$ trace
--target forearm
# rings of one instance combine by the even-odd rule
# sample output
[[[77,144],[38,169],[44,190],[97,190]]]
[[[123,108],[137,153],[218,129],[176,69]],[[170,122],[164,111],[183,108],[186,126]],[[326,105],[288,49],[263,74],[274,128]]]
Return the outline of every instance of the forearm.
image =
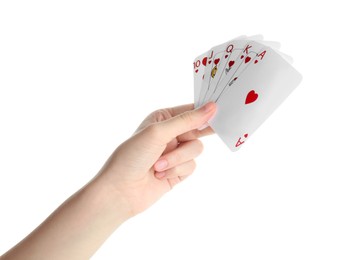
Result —
[[[20,243],[0,258],[4,260],[14,259],[18,260],[57,259],[89,259],[111,233],[128,218],[145,210],[176,185],[192,173],[194,169],[194,159],[202,152],[202,145],[198,138],[213,131],[198,131],[197,129],[214,116],[216,110],[215,103],[209,103],[202,107],[194,110],[192,104],[156,111],[147,117],[135,134],[119,146],[107,161],[96,178],[66,201],[34,231]]]
[[[8,252],[0,258],[1,260],[14,259],[86,259],[92,256],[95,252],[115,229],[131,216],[126,204],[116,190],[111,187],[99,178],[96,178],[80,190],[73,195],[57,209],[35,230],[22,241]]]

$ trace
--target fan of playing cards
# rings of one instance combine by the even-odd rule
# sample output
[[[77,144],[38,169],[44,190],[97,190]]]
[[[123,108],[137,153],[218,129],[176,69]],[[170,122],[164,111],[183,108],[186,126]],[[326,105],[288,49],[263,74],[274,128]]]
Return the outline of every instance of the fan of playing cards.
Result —
[[[280,46],[279,42],[263,41],[263,37],[258,35],[250,37],[242,36],[215,47],[195,59],[194,64],[194,83],[195,107],[200,106],[210,101],[216,102],[218,108],[217,113],[208,123],[231,150],[236,151],[241,147],[252,134],[273,112],[297,86],[302,81],[302,75],[291,66],[292,59],[279,51]]]

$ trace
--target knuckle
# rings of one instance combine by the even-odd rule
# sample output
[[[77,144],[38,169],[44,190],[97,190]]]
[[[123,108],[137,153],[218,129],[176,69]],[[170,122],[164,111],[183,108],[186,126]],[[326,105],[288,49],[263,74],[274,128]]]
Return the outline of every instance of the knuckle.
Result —
[[[151,124],[147,126],[145,130],[149,136],[149,138],[156,138],[160,135],[160,131],[159,126],[158,124]]]
[[[168,117],[169,119],[169,111],[166,109],[159,109],[157,110],[156,110],[152,113],[154,121],[156,122],[160,122],[166,120]]]
[[[193,124],[193,119],[191,115],[190,111],[188,111],[186,112],[181,114],[180,117],[180,118],[188,124],[191,125]]]

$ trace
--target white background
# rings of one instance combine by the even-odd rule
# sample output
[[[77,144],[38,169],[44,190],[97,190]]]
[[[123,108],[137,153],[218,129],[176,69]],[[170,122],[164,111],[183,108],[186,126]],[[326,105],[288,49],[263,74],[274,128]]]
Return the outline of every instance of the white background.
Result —
[[[57,206],[94,176],[112,151],[124,140],[130,136],[143,118],[154,109],[193,102],[192,62],[195,57],[212,47],[242,34],[263,34],[267,40],[281,41],[284,52],[294,57],[294,65],[304,76],[304,81],[238,152],[232,154],[216,135],[204,139],[205,151],[197,161],[197,169],[193,176],[177,187],[146,212],[130,220],[114,233],[92,259],[350,259],[350,221],[349,110],[349,52],[350,38],[347,25],[350,21],[346,1],[171,1],[2,1],[0,3],[0,254],[15,244],[46,218]]]

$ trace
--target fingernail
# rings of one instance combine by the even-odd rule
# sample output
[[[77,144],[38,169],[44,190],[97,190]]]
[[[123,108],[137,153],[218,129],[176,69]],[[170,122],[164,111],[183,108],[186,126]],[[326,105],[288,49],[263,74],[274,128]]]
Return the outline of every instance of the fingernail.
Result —
[[[216,107],[214,102],[210,102],[208,103],[203,106],[202,107],[201,109],[206,113],[208,113],[215,109],[215,107]]]
[[[162,171],[164,172],[157,172],[156,171],[155,176],[160,179],[164,177],[166,174],[166,172]]]
[[[158,161],[157,161],[154,166],[157,171],[160,171],[164,169],[168,166],[168,164],[167,160],[163,159],[162,159]]]

